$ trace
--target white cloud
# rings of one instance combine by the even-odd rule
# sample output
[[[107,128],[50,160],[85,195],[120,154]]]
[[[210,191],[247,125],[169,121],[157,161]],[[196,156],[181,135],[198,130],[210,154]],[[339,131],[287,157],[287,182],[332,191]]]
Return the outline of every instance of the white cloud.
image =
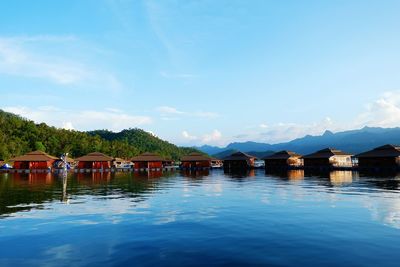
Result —
[[[368,126],[391,127],[400,127],[400,91],[385,92],[381,97],[374,102],[366,106],[366,111],[359,115],[356,119],[355,125],[362,126],[368,125]]]
[[[44,107],[32,108],[16,106],[2,107],[3,110],[14,113],[39,123],[43,122],[56,127],[67,129],[87,130],[102,129],[108,129],[114,131],[119,131],[123,129],[141,126],[151,124],[152,120],[150,117],[144,116],[133,115],[122,112],[117,112],[106,110],[101,111],[89,110],[80,111],[70,110],[63,110],[53,107],[55,108]]]
[[[185,130],[183,132],[182,130],[182,135],[184,139],[189,141],[193,141],[199,139],[195,136],[191,135]]]
[[[62,126],[61,128],[67,130],[73,130],[75,129],[72,123],[73,122],[64,122],[63,121]]]
[[[204,135],[202,138],[202,143],[216,143],[220,141],[221,141],[222,137],[222,133],[218,130],[214,130],[212,133]]]
[[[375,101],[366,105],[365,111],[360,114],[354,116],[351,122],[347,123],[341,123],[333,121],[329,116],[320,121],[307,124],[290,123],[284,122],[269,125],[265,123],[258,124],[258,127],[253,126],[247,128],[247,131],[236,135],[232,138],[232,141],[245,141],[252,140],[271,143],[285,142],[308,135],[322,135],[326,130],[330,130],[334,132],[355,129],[359,129],[365,126],[378,127],[400,127],[400,91],[390,91],[384,93]]]
[[[187,141],[193,142],[197,144],[220,144],[223,142],[223,138],[222,133],[218,130],[214,130],[210,133],[207,133],[200,136],[193,135],[188,132],[189,131],[184,130],[183,132],[182,130],[182,137]]]

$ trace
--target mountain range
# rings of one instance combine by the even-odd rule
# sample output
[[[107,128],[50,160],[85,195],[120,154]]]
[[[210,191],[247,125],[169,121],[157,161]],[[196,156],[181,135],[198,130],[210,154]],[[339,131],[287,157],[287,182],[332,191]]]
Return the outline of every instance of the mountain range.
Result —
[[[262,143],[256,142],[237,142],[231,143],[225,147],[220,147],[205,145],[196,148],[208,154],[217,156],[226,154],[225,151],[240,151],[252,154],[249,152],[266,152],[286,150],[294,151],[301,154],[308,154],[324,148],[329,147],[338,149],[355,154],[372,149],[385,144],[400,144],[400,127],[392,128],[369,127],[365,127],[361,129],[345,131],[334,133],[330,131],[326,131],[323,135],[317,136],[308,135],[304,137],[292,140],[292,141],[275,144]]]

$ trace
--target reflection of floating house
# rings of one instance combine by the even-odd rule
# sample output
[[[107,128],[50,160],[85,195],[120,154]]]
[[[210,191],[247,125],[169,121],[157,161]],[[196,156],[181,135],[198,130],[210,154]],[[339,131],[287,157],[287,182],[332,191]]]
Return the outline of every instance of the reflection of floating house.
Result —
[[[236,152],[223,159],[224,165],[224,169],[228,170],[235,169],[241,169],[243,170],[250,169],[254,168],[256,157],[247,154],[242,152]]]
[[[162,169],[163,167],[163,163],[165,159],[158,155],[154,153],[144,153],[142,154],[131,159],[131,160],[134,164],[134,169],[137,170],[145,169],[149,170],[153,170]]]
[[[186,156],[182,157],[181,162],[181,167],[186,169],[203,168],[210,168],[211,166],[211,158],[200,153],[193,152]]]
[[[286,169],[302,167],[303,165],[303,161],[302,156],[294,152],[288,151],[281,151],[274,154],[268,156],[264,158],[266,168],[279,169]]]
[[[321,150],[303,157],[304,163],[304,167],[309,168],[331,169],[342,168],[351,168],[352,166],[351,154],[338,150],[330,148],[325,149]]]
[[[358,165],[360,169],[369,169],[373,170],[374,169],[378,170],[382,169],[391,170],[395,170],[400,169],[400,146],[391,145],[387,145],[381,146],[369,151],[356,155],[358,159]]]
[[[351,171],[331,171],[329,174],[330,182],[331,180],[332,185],[338,186],[346,184],[351,184],[353,180],[353,172]]]
[[[22,156],[16,157],[10,160],[11,161],[15,163],[13,165],[14,169],[51,169],[51,168],[53,164],[59,158],[49,155],[42,151],[33,151]]]
[[[111,167],[111,163],[113,160],[113,158],[102,153],[98,152],[93,152],[81,157],[74,159],[79,162],[78,163],[78,169],[110,169]]]

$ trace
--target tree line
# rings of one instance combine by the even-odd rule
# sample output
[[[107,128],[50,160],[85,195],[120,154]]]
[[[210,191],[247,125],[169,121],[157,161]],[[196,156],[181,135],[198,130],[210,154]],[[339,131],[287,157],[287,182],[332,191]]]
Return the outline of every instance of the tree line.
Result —
[[[161,139],[141,129],[129,129],[116,133],[106,130],[102,130],[87,132],[61,129],[50,126],[44,123],[37,124],[20,116],[0,110],[0,159],[7,160],[34,150],[41,150],[51,155],[58,156],[67,151],[71,157],[78,157],[95,151],[104,153],[113,157],[129,158],[144,152],[154,152],[171,159],[176,160],[189,153],[197,150],[190,148],[179,147]]]

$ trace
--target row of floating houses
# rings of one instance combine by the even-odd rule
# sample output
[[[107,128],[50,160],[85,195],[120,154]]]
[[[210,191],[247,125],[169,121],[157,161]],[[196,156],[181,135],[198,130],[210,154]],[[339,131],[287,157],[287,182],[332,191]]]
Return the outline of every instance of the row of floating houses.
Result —
[[[335,170],[342,169],[347,170],[357,169],[374,170],[378,171],[385,170],[400,170],[400,146],[390,145],[384,145],[369,151],[355,155],[331,148],[323,149],[308,155],[301,155],[291,151],[281,151],[266,157],[262,159],[266,169],[306,169]],[[93,152],[81,157],[74,159],[66,157],[68,164],[78,171],[81,170],[95,170],[108,171],[118,169],[128,169],[137,171],[156,170],[173,169],[177,167],[184,169],[205,169],[218,167],[222,167],[227,170],[243,170],[257,168],[257,158],[242,152],[236,152],[223,159],[215,159],[199,153],[192,153],[186,156],[182,157],[178,166],[171,160],[166,159],[154,153],[144,153],[129,160],[114,158],[98,152]],[[41,151],[35,151],[9,160],[13,163],[12,170],[44,170],[59,169],[62,163],[61,159],[47,154]]]

